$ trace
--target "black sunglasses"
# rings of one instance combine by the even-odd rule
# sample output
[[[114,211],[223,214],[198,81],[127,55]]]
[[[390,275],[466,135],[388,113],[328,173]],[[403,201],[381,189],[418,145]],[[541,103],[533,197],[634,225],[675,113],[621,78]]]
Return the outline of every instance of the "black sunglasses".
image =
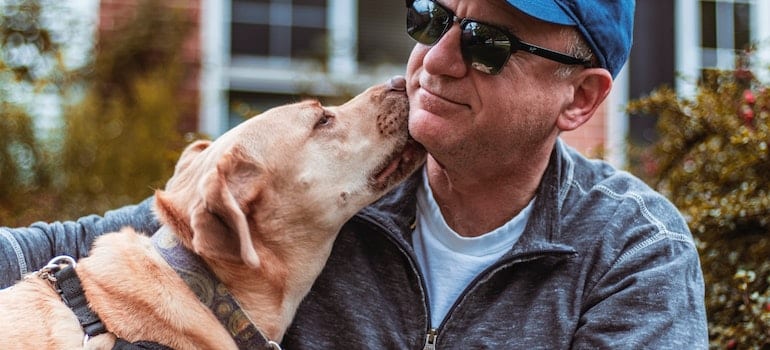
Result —
[[[461,51],[464,58],[473,68],[488,74],[498,74],[502,69],[512,54],[518,50],[522,50],[557,62],[569,65],[581,65],[587,67],[592,66],[590,61],[578,58],[523,42],[514,35],[506,30],[468,18],[459,18],[450,10],[433,0],[407,0],[407,32],[413,39],[422,44],[433,45],[439,41],[455,22],[459,22],[461,30]]]

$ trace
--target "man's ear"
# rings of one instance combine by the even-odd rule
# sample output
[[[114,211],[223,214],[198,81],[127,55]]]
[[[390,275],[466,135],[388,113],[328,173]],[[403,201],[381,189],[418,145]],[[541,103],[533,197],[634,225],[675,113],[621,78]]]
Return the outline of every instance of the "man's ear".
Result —
[[[251,234],[248,219],[255,202],[259,200],[260,193],[264,186],[264,174],[255,161],[238,148],[234,147],[222,156],[215,169],[211,169],[201,179],[197,187],[198,193],[202,196],[201,201],[192,208],[191,223],[193,233],[192,247],[199,255],[235,263],[242,262],[255,269],[260,266],[260,260],[255,248]]]
[[[574,89],[572,102],[564,109],[558,119],[557,125],[561,131],[570,131],[578,128],[590,119],[608,95],[612,86],[612,78],[610,74],[606,69],[600,68],[588,68],[577,73],[573,79]]]

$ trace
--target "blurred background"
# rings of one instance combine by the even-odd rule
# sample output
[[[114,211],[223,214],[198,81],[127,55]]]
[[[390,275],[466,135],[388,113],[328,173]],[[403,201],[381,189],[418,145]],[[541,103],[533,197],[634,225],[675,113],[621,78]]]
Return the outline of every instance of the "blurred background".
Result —
[[[0,226],[25,226],[35,221],[68,220],[138,202],[164,186],[183,147],[196,138],[214,138],[243,120],[273,106],[310,97],[337,105],[367,87],[402,73],[413,42],[404,31],[404,1],[359,0],[0,0]],[[770,0],[641,0],[637,2],[634,45],[629,61],[616,79],[612,93],[594,118],[581,128],[562,137],[587,156],[604,159],[643,178],[677,205],[696,237],[705,273],[712,349],[770,349],[770,239],[770,163],[768,159],[770,92],[766,87],[770,76]]]

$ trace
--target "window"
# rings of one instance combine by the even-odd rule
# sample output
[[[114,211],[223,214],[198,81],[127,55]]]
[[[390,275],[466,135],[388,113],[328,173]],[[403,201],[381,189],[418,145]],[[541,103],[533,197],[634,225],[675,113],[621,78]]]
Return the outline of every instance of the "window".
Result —
[[[326,0],[232,0],[231,39],[231,50],[233,55],[316,59],[325,60],[326,54],[327,35]]]
[[[396,1],[366,0],[359,1],[358,46],[357,58],[359,62],[372,66],[376,66],[380,64],[392,64],[405,65],[415,42],[406,33],[406,22],[405,18],[406,10],[404,2]]]
[[[701,50],[701,68],[715,68],[728,69],[733,68],[737,52],[749,48],[753,39],[752,35],[753,21],[751,14],[754,0],[700,0],[701,34],[700,46]]]
[[[695,84],[703,71],[711,69],[734,69],[738,53],[756,44],[758,49],[751,62],[761,79],[770,78],[764,74],[765,69],[758,69],[770,61],[770,23],[765,19],[770,11],[770,1],[764,0],[676,0],[676,70],[679,75],[676,83],[677,91],[684,96],[691,96],[695,91]]]
[[[250,106],[253,111],[299,99],[304,95],[325,98],[349,96],[352,91],[361,91],[367,86],[384,81],[395,74],[403,74],[409,53],[415,43],[405,34],[405,6],[403,2],[374,0],[205,0],[211,15],[203,18],[204,24],[208,23],[209,33],[220,31],[219,36],[209,35],[209,56],[215,59],[205,61],[204,69],[208,69],[207,82],[202,85],[208,92],[206,125],[217,134],[242,120],[243,112],[233,113],[235,108],[242,110],[242,106]],[[219,50],[221,42],[230,43],[229,49]],[[215,15],[211,9],[225,12],[220,16]],[[221,17],[228,22],[215,22]]]

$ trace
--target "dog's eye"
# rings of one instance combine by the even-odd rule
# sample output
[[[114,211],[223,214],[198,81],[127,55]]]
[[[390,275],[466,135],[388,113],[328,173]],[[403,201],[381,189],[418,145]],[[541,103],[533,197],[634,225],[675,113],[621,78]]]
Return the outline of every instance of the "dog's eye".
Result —
[[[327,127],[332,124],[334,117],[334,116],[328,113],[324,113],[320,119],[317,122],[315,126],[316,128],[323,127]]]

